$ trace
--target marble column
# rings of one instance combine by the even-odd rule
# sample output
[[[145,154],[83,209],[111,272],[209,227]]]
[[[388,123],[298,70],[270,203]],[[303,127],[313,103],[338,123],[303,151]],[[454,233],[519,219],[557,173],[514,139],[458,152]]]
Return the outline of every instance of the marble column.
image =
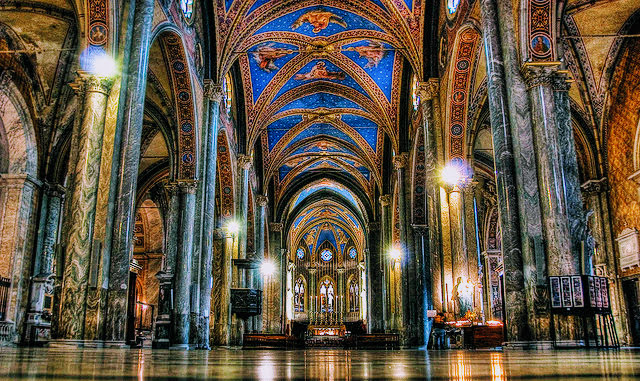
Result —
[[[425,225],[413,225],[412,228],[414,236],[414,251],[416,254],[416,265],[418,272],[413,288],[415,289],[415,296],[416,310],[408,324],[415,326],[413,331],[414,337],[411,344],[413,344],[421,347],[426,345],[430,336],[432,324],[432,320],[426,317],[426,311],[433,309],[433,305],[431,292],[432,288],[431,281],[431,272],[429,246],[429,227]]]
[[[384,332],[384,274],[384,265],[380,222],[370,222],[367,227],[368,237],[368,247],[365,251],[365,256],[367,261],[368,277],[367,275],[368,285],[368,301],[369,331],[375,333]]]
[[[69,219],[69,230],[65,238],[66,257],[61,300],[61,311],[59,329],[60,338],[70,340],[82,340],[84,336],[84,314],[86,305],[87,289],[97,196],[107,98],[113,82],[111,78],[93,76],[81,73],[73,86],[83,100],[83,104],[80,113],[80,126],[77,139],[78,159],[73,169],[75,182],[70,202]]]
[[[213,292],[214,306],[213,310],[214,314],[214,344],[219,345],[226,346],[230,344],[231,326],[231,316],[230,301],[232,278],[233,237],[228,231],[224,230],[219,232],[223,240],[223,244],[220,261],[216,262],[214,270],[217,277],[213,278],[216,285]]]
[[[262,263],[265,258],[265,235],[266,213],[266,209],[268,202],[268,197],[261,195],[256,196],[257,214],[257,223],[255,231],[256,236],[255,241],[256,259]],[[261,289],[263,290],[263,306],[269,309],[269,305],[265,303],[274,299],[270,294],[271,286],[270,288],[271,280],[278,272],[270,276],[266,283],[264,281],[264,276],[258,268],[257,270],[253,270],[254,274],[254,288]],[[263,328],[263,316],[256,316],[254,324],[254,330],[257,332],[262,332]],[[263,315],[271,312],[265,309],[263,308]],[[270,257],[269,260],[274,261]]]
[[[416,305],[415,292],[416,272],[415,251],[413,245],[413,235],[410,230],[409,221],[411,203],[406,200],[411,200],[411,182],[407,172],[408,158],[408,153],[402,153],[397,155],[393,159],[393,165],[396,173],[396,177],[398,193],[398,202],[400,233],[400,239],[402,246],[402,257],[399,264],[398,279],[398,285],[400,288],[398,295],[398,304],[396,318],[397,319],[396,326],[404,332],[407,340],[410,340],[416,336],[416,324],[410,324],[415,316]]]
[[[439,79],[432,78],[418,84],[418,90],[420,95],[424,124],[425,170],[426,174],[425,178],[426,182],[425,187],[427,197],[426,214],[427,227],[426,248],[429,254],[426,258],[425,266],[428,266],[429,272],[424,275],[430,280],[431,288],[427,290],[431,296],[432,307],[443,312],[445,307],[443,261],[441,225],[440,196],[438,162],[438,146],[437,131],[440,127],[440,114],[438,98],[439,94]]]
[[[570,175],[565,172],[567,150],[575,150],[573,144],[568,147],[563,143],[558,119],[563,117],[554,106],[554,83],[564,78],[558,78],[558,68],[554,65],[529,65],[524,68],[524,75],[528,86],[531,105],[535,147],[538,172],[538,184],[540,195],[545,194],[544,202],[541,202],[547,259],[548,275],[571,275],[579,273],[579,257],[574,250],[570,229],[569,215],[567,211],[571,198],[576,197],[567,186],[571,181]]]
[[[189,349],[190,315],[190,302],[191,266],[193,251],[194,224],[195,212],[195,195],[197,187],[197,182],[193,181],[179,181],[181,205],[181,211],[178,237],[179,238],[174,283],[174,291],[173,334],[172,347],[176,348]]]
[[[140,154],[141,135],[144,115],[144,105],[146,90],[148,63],[154,7],[154,0],[136,0],[131,10],[133,23],[130,46],[125,58],[126,64],[124,69],[123,86],[118,118],[118,122],[121,126],[119,152],[114,154],[114,165],[119,165],[116,169],[117,173],[113,178],[116,182],[110,193],[115,195],[113,208],[114,212],[112,230],[106,240],[110,246],[104,250],[109,257],[109,273],[105,330],[105,340],[111,345],[123,345],[125,341],[127,318],[127,309],[129,281],[129,266],[132,256],[131,252],[136,209],[135,204]]]
[[[507,100],[507,84],[505,78],[505,71],[498,29],[495,0],[482,0],[481,4],[484,31],[483,36],[487,52],[488,94],[496,176],[496,188],[498,201],[503,259],[505,270],[506,323],[508,335],[507,339],[511,341],[530,340],[530,333],[527,316],[522,251],[517,184],[513,145]]]
[[[54,291],[55,278],[54,269],[54,259],[60,222],[62,199],[64,192],[64,188],[56,184],[47,184],[45,187],[41,212],[40,228],[41,232],[39,236],[40,243],[36,253],[37,260],[34,264],[30,298],[30,302],[27,325],[34,325],[51,324],[51,319],[43,316],[46,294],[53,295]],[[27,335],[31,334],[30,328],[27,328]],[[49,303],[53,303],[52,299]]]
[[[283,275],[287,273],[287,264],[286,249],[281,248],[283,247],[282,236],[283,224],[278,222],[269,222],[269,255],[276,267],[279,274],[272,279],[274,293],[272,306],[274,310],[272,312],[274,317],[267,328],[268,332],[273,333],[284,333],[286,329],[286,310],[284,304],[286,300],[286,283]]]
[[[238,245],[238,257],[241,259],[247,259],[247,234],[248,212],[249,177],[249,169],[251,168],[252,162],[251,156],[240,154],[237,160],[238,164],[239,182],[238,193],[239,191],[237,216],[240,227],[238,235],[239,235]]]
[[[380,256],[382,267],[382,302],[382,310],[383,328],[385,331],[389,329],[391,316],[390,311],[390,291],[388,257],[388,253],[390,249],[391,227],[390,211],[391,197],[390,195],[382,195],[379,199],[381,206],[381,233]]]
[[[212,270],[213,237],[216,224],[215,217],[216,164],[217,160],[217,141],[220,105],[223,97],[222,87],[210,81],[205,81],[205,95],[208,100],[209,114],[207,133],[207,145],[205,151],[205,158],[206,162],[205,169],[204,200],[203,227],[203,243],[201,256],[200,281],[200,308],[199,321],[197,325],[197,339],[199,348],[210,349],[210,325],[209,327],[211,304]]]
[[[467,255],[466,241],[466,237],[464,229],[463,198],[463,189],[459,186],[454,186],[449,195],[449,209],[451,236],[450,234],[452,253],[452,263],[454,287],[461,282],[466,282],[469,278],[468,263],[469,259]],[[455,313],[460,313],[456,307]],[[455,299],[456,295],[451,295]]]

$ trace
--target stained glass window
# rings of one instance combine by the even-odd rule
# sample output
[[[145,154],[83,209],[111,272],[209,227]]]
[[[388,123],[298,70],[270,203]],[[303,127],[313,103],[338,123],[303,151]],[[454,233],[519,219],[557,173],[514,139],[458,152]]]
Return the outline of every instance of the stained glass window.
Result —
[[[326,262],[330,261],[332,259],[333,255],[332,251],[328,249],[325,249],[321,251],[320,256],[321,259]]]
[[[294,287],[294,308],[295,312],[304,312],[305,287],[302,277],[298,278]]]
[[[230,114],[232,106],[233,92],[233,87],[231,79],[231,77],[228,73],[224,78],[222,83],[223,91],[224,103],[227,114]]]
[[[299,259],[303,259],[304,258],[305,252],[303,248],[298,248],[296,254]]]
[[[416,77],[414,77],[412,83],[413,81],[412,88],[412,98],[413,108],[415,112],[418,108],[420,104],[420,94],[419,96],[418,85],[419,87],[418,81]]]
[[[450,14],[454,14],[457,10],[460,3],[460,0],[447,0],[447,5],[449,13]]]
[[[335,296],[333,283],[329,278],[325,278],[320,287],[321,312],[334,312],[334,302]]]
[[[359,310],[359,287],[358,283],[354,280],[351,280],[349,287],[349,296],[348,294],[349,302],[349,311],[352,312],[358,312]]]
[[[183,14],[186,19],[190,21],[193,15],[193,10],[194,0],[180,0],[180,6]]]
[[[355,259],[357,256],[357,252],[355,248],[353,246],[349,251],[349,256],[351,259]]]

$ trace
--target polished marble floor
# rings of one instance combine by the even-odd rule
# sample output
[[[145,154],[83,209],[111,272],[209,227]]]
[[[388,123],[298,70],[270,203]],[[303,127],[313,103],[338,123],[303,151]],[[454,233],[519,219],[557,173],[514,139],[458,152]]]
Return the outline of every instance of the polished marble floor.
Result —
[[[151,381],[168,380],[241,379],[275,380],[280,379],[317,379],[330,380],[353,379],[418,379],[463,381],[486,380],[496,381],[519,380],[588,380],[592,379],[615,380],[640,378],[640,351],[625,350],[615,351],[548,351],[534,352],[512,351],[502,352],[480,351],[421,351],[415,350],[381,351],[312,350],[282,351],[218,349],[210,351],[128,350],[106,349],[18,348],[0,348],[0,380],[147,380]]]

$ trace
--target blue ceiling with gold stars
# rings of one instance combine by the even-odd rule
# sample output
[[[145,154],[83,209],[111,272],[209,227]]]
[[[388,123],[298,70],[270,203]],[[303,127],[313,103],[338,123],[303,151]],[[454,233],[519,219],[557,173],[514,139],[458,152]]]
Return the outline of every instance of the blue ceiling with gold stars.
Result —
[[[398,107],[402,65],[406,62],[420,68],[422,8],[418,0],[354,0],[347,2],[336,0],[217,0],[219,60],[223,70],[239,60],[244,88],[249,150],[257,142],[262,145],[265,183],[273,179],[276,184],[276,203],[287,187],[311,172],[331,175],[340,174],[356,180],[365,194],[373,195],[375,187],[381,187],[382,142],[386,133],[393,145],[397,140]]]

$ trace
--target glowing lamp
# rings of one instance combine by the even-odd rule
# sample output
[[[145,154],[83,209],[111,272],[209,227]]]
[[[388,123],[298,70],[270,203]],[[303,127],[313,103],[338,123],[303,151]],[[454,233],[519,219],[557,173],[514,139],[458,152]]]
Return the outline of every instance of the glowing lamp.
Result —
[[[463,177],[462,171],[460,167],[452,163],[448,163],[442,170],[441,175],[442,180],[447,184],[452,186],[459,185]]]
[[[240,228],[239,224],[235,221],[231,221],[227,223],[226,228],[227,232],[228,232],[231,234],[236,234],[238,233]]]
[[[398,248],[392,248],[389,253],[389,257],[393,260],[399,262],[402,256],[402,251]]]
[[[276,267],[274,263],[273,262],[269,260],[264,260],[261,266],[261,273],[265,276],[269,276],[273,275],[276,271]]]
[[[100,48],[90,47],[81,53],[80,59],[80,63],[83,70],[91,74],[101,77],[110,77],[117,74],[117,66],[116,62],[104,49]]]

